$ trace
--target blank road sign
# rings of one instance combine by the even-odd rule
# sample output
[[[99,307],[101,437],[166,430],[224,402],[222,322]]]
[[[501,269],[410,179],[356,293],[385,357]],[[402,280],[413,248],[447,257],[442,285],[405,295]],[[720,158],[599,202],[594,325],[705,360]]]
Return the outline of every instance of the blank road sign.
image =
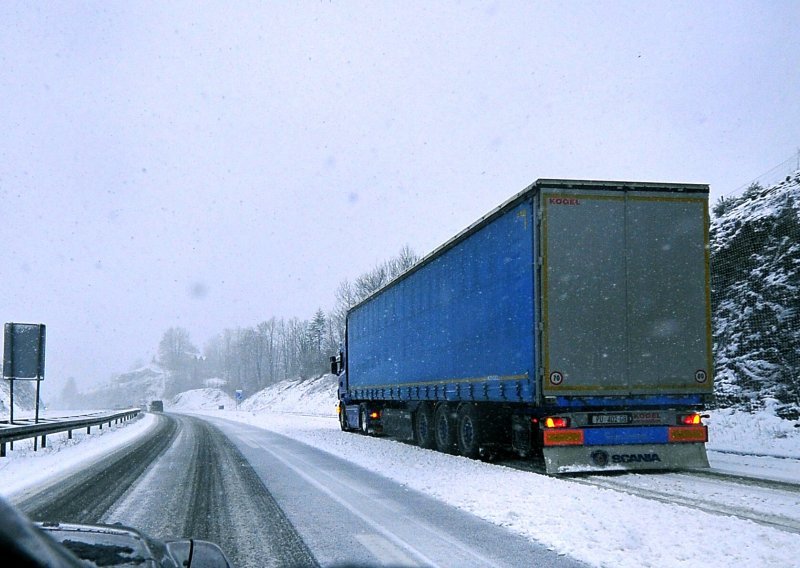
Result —
[[[6,323],[4,337],[3,377],[7,379],[44,379],[45,350],[45,325],[41,324],[11,323]]]

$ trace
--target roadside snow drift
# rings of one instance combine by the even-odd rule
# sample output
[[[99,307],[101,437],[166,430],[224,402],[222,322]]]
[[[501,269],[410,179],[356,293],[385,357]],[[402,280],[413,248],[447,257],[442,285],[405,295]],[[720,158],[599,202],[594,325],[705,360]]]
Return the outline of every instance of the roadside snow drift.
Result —
[[[317,378],[306,380],[292,380],[284,381],[266,388],[253,395],[240,404],[240,410],[251,411],[265,411],[306,414],[322,416],[335,416],[337,401],[336,391],[337,385],[337,377],[329,373]]]
[[[218,409],[221,405],[226,409],[234,409],[237,403],[228,394],[217,388],[203,388],[182,392],[175,396],[167,408],[169,410],[191,410]]]

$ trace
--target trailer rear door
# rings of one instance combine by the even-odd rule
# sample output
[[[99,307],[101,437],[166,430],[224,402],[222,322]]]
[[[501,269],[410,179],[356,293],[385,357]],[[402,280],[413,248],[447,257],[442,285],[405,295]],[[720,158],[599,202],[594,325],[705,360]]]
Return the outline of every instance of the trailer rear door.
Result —
[[[540,227],[542,343],[543,355],[543,394],[573,396],[708,393],[712,391],[709,282],[707,238],[708,226],[707,195],[669,191],[668,187],[645,191],[634,188],[547,188],[540,191]]]

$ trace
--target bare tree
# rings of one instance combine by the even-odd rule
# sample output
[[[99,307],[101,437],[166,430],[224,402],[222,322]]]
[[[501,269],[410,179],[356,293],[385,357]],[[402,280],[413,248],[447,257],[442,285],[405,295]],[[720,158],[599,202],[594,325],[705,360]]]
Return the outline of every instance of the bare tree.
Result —
[[[272,318],[249,328],[226,329],[205,346],[203,363],[196,362],[202,374],[226,379],[228,391],[241,387],[250,392],[254,392],[282,379],[293,378],[308,378],[325,372],[329,355],[335,353],[344,340],[345,317],[350,308],[413,266],[418,258],[406,245],[397,256],[378,265],[370,271],[360,276],[352,283],[345,279],[335,290],[336,306],[326,314],[321,307],[310,320]],[[189,346],[188,334],[178,328],[174,328],[166,334],[159,351],[161,361],[182,360],[178,353],[196,353]]]
[[[336,304],[332,312],[335,328],[333,334],[332,343],[336,346],[344,342],[345,321],[347,312],[355,305],[369,296],[408,270],[420,259],[407,244],[400,251],[398,255],[378,265],[371,270],[357,277],[353,285],[347,280],[341,282],[335,293]]]
[[[159,343],[158,352],[158,360],[160,365],[168,370],[177,372],[185,369],[188,360],[198,354],[198,350],[191,342],[189,333],[186,329],[179,327],[174,327],[167,330]]]

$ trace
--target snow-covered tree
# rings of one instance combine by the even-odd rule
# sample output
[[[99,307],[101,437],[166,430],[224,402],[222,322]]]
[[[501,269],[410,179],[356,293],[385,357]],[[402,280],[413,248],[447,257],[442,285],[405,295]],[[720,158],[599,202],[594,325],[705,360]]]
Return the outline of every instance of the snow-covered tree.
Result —
[[[738,406],[750,409],[762,407],[767,399],[777,399],[779,413],[794,418],[800,413],[800,206],[800,171],[784,181],[768,188],[753,184],[738,198],[726,200],[724,210],[711,226],[711,257],[713,324],[717,398],[721,404]]]

